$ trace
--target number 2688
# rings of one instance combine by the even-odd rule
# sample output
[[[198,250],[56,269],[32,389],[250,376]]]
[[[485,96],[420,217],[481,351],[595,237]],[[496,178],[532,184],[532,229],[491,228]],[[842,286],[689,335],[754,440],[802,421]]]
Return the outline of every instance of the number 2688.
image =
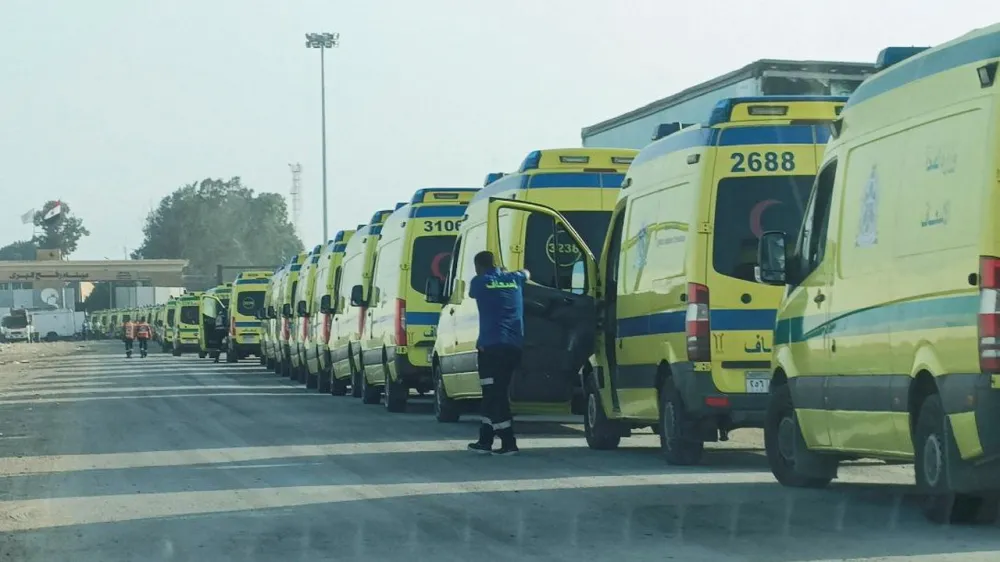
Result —
[[[736,153],[732,153],[730,157],[733,162],[731,172],[736,173],[757,172],[763,171],[772,172],[782,171],[789,172],[794,171],[796,167],[794,152],[766,152],[762,153],[758,152],[742,153]]]

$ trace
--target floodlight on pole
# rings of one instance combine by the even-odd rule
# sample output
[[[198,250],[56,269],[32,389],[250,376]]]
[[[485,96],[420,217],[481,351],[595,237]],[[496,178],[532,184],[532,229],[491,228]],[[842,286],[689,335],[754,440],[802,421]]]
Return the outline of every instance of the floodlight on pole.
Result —
[[[323,242],[328,241],[328,210],[327,187],[327,159],[326,136],[325,89],[325,50],[338,47],[340,40],[340,33],[306,33],[306,48],[320,49],[321,83],[321,126],[322,148],[322,196],[323,218]]]

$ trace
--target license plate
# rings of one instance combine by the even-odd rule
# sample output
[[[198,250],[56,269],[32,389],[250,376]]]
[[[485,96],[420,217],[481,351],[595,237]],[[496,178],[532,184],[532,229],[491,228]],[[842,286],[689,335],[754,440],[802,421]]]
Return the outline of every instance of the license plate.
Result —
[[[746,374],[746,393],[769,393],[770,373],[768,372],[756,371],[748,371]]]
[[[243,337],[245,343],[256,343],[257,341],[257,336],[251,335],[247,335]]]

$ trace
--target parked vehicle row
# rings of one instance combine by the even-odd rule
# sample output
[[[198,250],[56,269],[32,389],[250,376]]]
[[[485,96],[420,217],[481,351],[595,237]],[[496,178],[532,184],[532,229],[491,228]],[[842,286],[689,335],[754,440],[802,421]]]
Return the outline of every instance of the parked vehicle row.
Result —
[[[435,417],[453,423],[479,400],[477,337],[478,311],[468,294],[475,254],[489,249],[505,269],[528,269],[532,280],[524,287],[525,350],[510,391],[515,414],[582,413],[587,443],[593,449],[614,449],[637,428],[653,427],[667,462],[680,466],[700,463],[706,442],[724,440],[737,428],[763,428],[768,461],[776,478],[787,486],[822,487],[835,478],[840,461],[862,457],[915,462],[916,485],[928,496],[927,515],[935,521],[970,520],[994,489],[1000,445],[1000,311],[1000,229],[994,211],[1000,201],[1000,108],[995,84],[1000,52],[1000,26],[991,26],[932,49],[890,48],[880,53],[877,69],[851,96],[776,96],[733,98],[721,101],[700,125],[659,124],[658,139],[641,150],[577,148],[532,151],[513,173],[489,173],[482,187],[425,188],[332,239],[292,257],[271,275],[255,278],[263,292],[254,302],[262,365],[319,391],[352,396],[400,413],[412,395],[433,392]],[[166,311],[174,351],[198,344],[197,295],[185,295]]]

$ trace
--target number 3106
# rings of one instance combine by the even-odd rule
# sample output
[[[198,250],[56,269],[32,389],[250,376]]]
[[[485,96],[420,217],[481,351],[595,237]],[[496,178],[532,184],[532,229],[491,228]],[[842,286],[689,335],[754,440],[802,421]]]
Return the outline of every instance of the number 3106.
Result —
[[[780,170],[788,172],[796,170],[794,153],[790,152],[767,152],[763,153],[757,152],[750,153],[735,153],[731,154],[732,165],[731,172],[738,173],[766,171],[773,172]]]

